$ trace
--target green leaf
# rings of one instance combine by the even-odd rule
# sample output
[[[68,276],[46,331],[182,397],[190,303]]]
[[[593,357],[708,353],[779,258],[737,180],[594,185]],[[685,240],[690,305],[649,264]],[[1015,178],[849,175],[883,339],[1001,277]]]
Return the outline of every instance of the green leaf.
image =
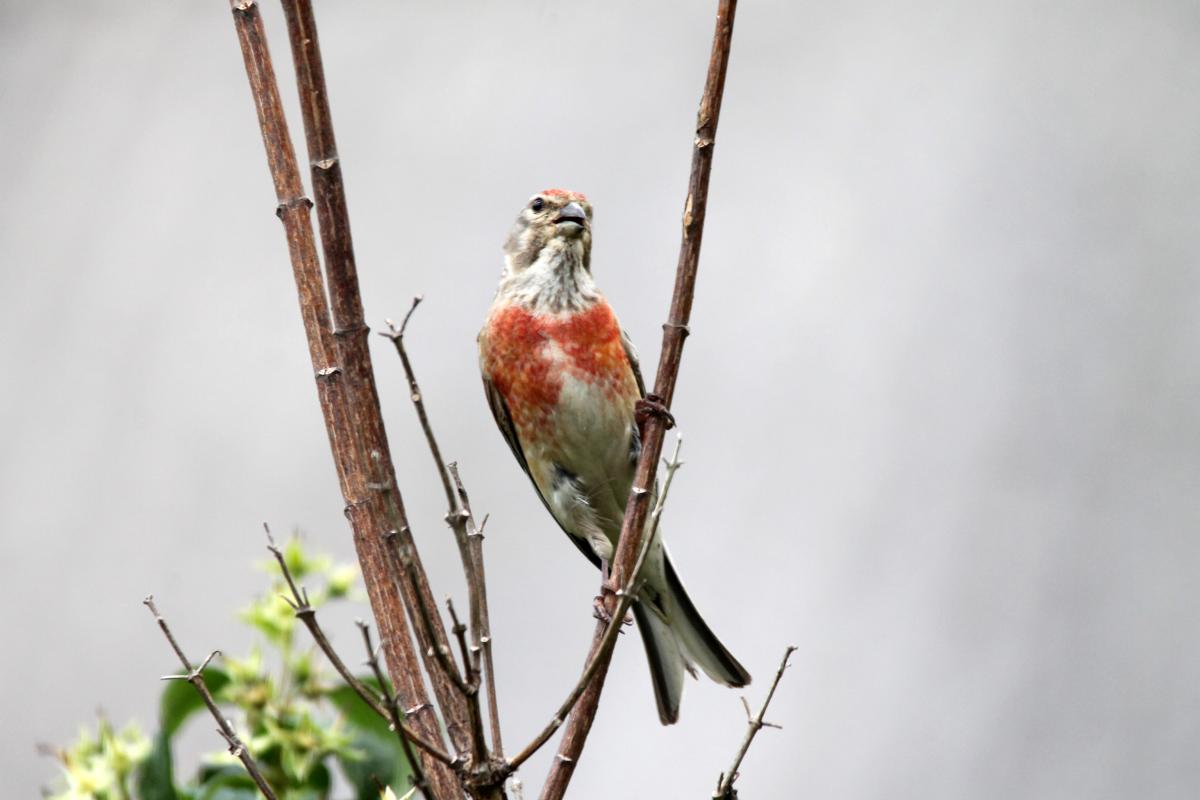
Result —
[[[357,800],[378,800],[380,786],[408,787],[410,768],[405,758],[397,734],[389,729],[389,725],[365,703],[350,686],[342,686],[329,692],[328,698],[344,716],[353,752],[339,751],[336,755],[340,768],[355,791]]]
[[[136,776],[137,796],[140,800],[178,800],[178,794],[174,785],[171,745],[168,735],[163,731],[155,739],[149,757],[139,765]]]
[[[169,742],[187,718],[197,711],[205,708],[202,698],[190,682],[183,680],[171,680],[167,682],[160,698],[160,735]],[[209,665],[203,673],[209,692],[215,695],[229,683],[229,676],[223,669]]]

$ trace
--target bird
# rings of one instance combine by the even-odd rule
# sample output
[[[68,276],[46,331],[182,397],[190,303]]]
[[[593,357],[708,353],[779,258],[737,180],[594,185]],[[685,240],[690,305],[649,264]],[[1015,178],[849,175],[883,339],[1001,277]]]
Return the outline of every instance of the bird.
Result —
[[[585,194],[549,188],[532,196],[521,209],[504,245],[504,265],[495,297],[477,341],[485,394],[497,426],[546,508],[582,554],[608,575],[642,445],[635,410],[646,394],[635,349],[593,278],[591,269],[592,207]],[[659,534],[650,545],[632,612],[646,650],[659,719],[665,726],[678,721],[685,671],[696,678],[696,666],[718,684],[742,688],[752,677],[712,632],[689,597]]]

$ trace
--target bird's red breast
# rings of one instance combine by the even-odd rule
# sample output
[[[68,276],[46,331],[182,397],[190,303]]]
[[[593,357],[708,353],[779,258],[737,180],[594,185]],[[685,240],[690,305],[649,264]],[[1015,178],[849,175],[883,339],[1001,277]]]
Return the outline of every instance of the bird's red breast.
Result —
[[[611,401],[629,395],[636,399],[636,384],[621,339],[620,327],[608,303],[601,300],[589,308],[578,312],[539,315],[517,305],[502,306],[494,309],[485,328],[483,344],[483,368],[505,399],[514,423],[525,439],[550,421],[566,379],[572,379],[591,385],[593,391]]]

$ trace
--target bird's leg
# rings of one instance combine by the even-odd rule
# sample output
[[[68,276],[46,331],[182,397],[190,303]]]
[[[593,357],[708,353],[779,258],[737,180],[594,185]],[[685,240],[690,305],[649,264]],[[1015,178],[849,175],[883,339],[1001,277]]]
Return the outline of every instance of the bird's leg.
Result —
[[[607,560],[601,559],[601,566],[604,588],[601,594],[594,597],[593,606],[594,617],[606,625],[612,621],[612,616],[604,603],[604,594],[611,594],[615,597],[618,587],[611,585],[611,576],[610,565]],[[631,613],[627,612],[623,621],[623,625],[628,626],[633,624],[633,618]]]

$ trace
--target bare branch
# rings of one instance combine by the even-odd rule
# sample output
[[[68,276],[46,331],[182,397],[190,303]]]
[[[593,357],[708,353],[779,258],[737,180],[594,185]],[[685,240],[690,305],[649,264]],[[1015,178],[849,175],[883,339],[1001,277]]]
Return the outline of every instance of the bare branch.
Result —
[[[676,447],[671,458],[666,464],[666,473],[663,488],[652,516],[653,531],[650,536],[645,537],[642,548],[627,585],[617,592],[618,602],[605,627],[603,636],[590,655],[588,663],[576,684],[555,713],[549,724],[519,753],[505,765],[510,773],[516,770],[549,740],[557,729],[562,726],[569,713],[587,688],[592,678],[601,667],[604,653],[610,655],[616,639],[622,628],[625,615],[637,598],[635,583],[650,549],[675,474],[683,464],[679,459],[683,436],[677,435]]]
[[[462,517],[467,533],[467,548],[469,552],[469,564],[466,568],[470,603],[471,625],[474,646],[482,651],[493,752],[495,758],[501,761],[505,758],[501,735],[488,605],[486,577],[482,547],[484,532],[488,519],[486,515],[477,528],[475,528],[473,511],[456,463],[450,463],[448,468],[455,485],[460,507],[465,513]]]
[[[470,687],[460,673],[457,666],[454,662],[448,645],[430,644],[426,654],[432,656],[436,665],[462,696],[466,697],[470,692]],[[399,537],[399,531],[390,531],[388,537],[394,542],[393,551],[407,580],[411,583],[416,580],[414,564],[409,550],[396,541]],[[436,611],[425,603],[423,597],[418,593],[417,598],[416,620],[424,629],[425,636],[432,642],[435,623],[435,617],[440,622]]]
[[[218,724],[218,732],[227,743],[230,753],[239,759],[259,789],[268,800],[276,800],[277,796],[267,782],[251,754],[237,736],[232,726],[219,709],[203,678],[202,672],[220,651],[213,651],[199,667],[194,668],[176,640],[167,623],[156,607],[152,595],[148,595],[143,602],[149,610],[185,670],[185,674],[168,676],[163,679],[177,679],[186,680],[191,683]]]
[[[705,86],[697,117],[687,198],[684,206],[681,245],[671,306],[664,333],[654,391],[641,408],[647,412],[642,427],[642,449],[625,512],[620,537],[608,580],[601,584],[605,607],[613,612],[618,602],[616,587],[624,586],[640,552],[648,508],[649,487],[653,486],[668,420],[693,301],[715,139],[730,50],[737,0],[719,0],[713,41]],[[565,793],[595,716],[612,651],[599,649],[607,626],[599,624],[593,636],[592,652],[600,657],[600,664],[571,716],[541,796],[543,800],[558,800]]]
[[[466,638],[467,626],[461,622],[456,612],[452,599],[448,597],[446,601],[447,609],[452,621],[451,632],[456,638],[459,645],[461,658],[466,674],[466,680],[469,688],[478,692],[479,680],[478,663],[479,659],[477,650],[473,652],[468,645]]]
[[[492,765],[483,731],[478,695],[478,681],[473,683],[462,676],[453,660],[448,645],[430,644],[426,652],[438,669],[429,669],[432,678],[438,675],[449,681],[465,700],[468,712],[468,737],[471,759],[470,764],[463,770],[471,775],[469,782],[472,788],[489,787],[493,790],[491,796],[503,796],[497,791],[496,771]],[[401,572],[410,583],[416,579],[411,552],[402,544],[396,541],[399,537],[398,532],[389,532],[389,538],[393,543],[392,552]],[[437,612],[425,603],[422,594],[417,594],[417,608],[414,622],[423,627],[427,638],[432,641],[432,625]],[[470,671],[470,667],[465,665],[464,670]],[[470,660],[468,652],[467,659],[469,666]]]
[[[268,525],[264,522],[264,529],[268,538],[268,549],[276,560],[292,594],[292,598],[284,598],[292,607],[296,617],[302,621],[308,629],[319,649],[323,652],[339,675],[372,710],[391,725],[407,751],[409,743],[415,744],[438,761],[450,767],[455,761],[436,744],[427,740],[400,720],[394,713],[394,700],[391,709],[381,704],[378,697],[354,675],[336,651],[316,619],[316,609],[310,604],[307,592],[297,586],[281,550],[276,546]],[[411,760],[417,770],[420,764]]]
[[[400,327],[396,328],[390,319],[386,321],[390,331],[379,333],[392,341],[399,356],[410,388],[410,398],[415,408],[438,473],[448,505],[452,512],[456,507],[454,494],[442,455],[426,411],[422,395],[404,344],[404,335],[411,317],[424,298],[418,295],[413,298],[412,303],[404,318]]]
[[[737,793],[733,785],[739,775],[738,770],[750,746],[758,732],[765,727],[780,728],[776,724],[765,722],[764,716],[787,667],[791,655],[797,648],[793,646],[788,646],[765,699],[757,715],[751,717],[749,705],[743,696],[742,701],[746,709],[748,726],[745,735],[730,767],[719,776],[717,788],[712,795],[713,800],[736,800]]]
[[[452,620],[452,631],[459,641],[468,689],[467,696],[472,737],[474,748],[473,756],[475,769],[486,782],[493,773],[482,721],[482,713],[479,700],[480,679],[479,668],[479,647],[468,647],[466,637],[467,627],[459,620],[451,599],[447,598],[448,610]]]

